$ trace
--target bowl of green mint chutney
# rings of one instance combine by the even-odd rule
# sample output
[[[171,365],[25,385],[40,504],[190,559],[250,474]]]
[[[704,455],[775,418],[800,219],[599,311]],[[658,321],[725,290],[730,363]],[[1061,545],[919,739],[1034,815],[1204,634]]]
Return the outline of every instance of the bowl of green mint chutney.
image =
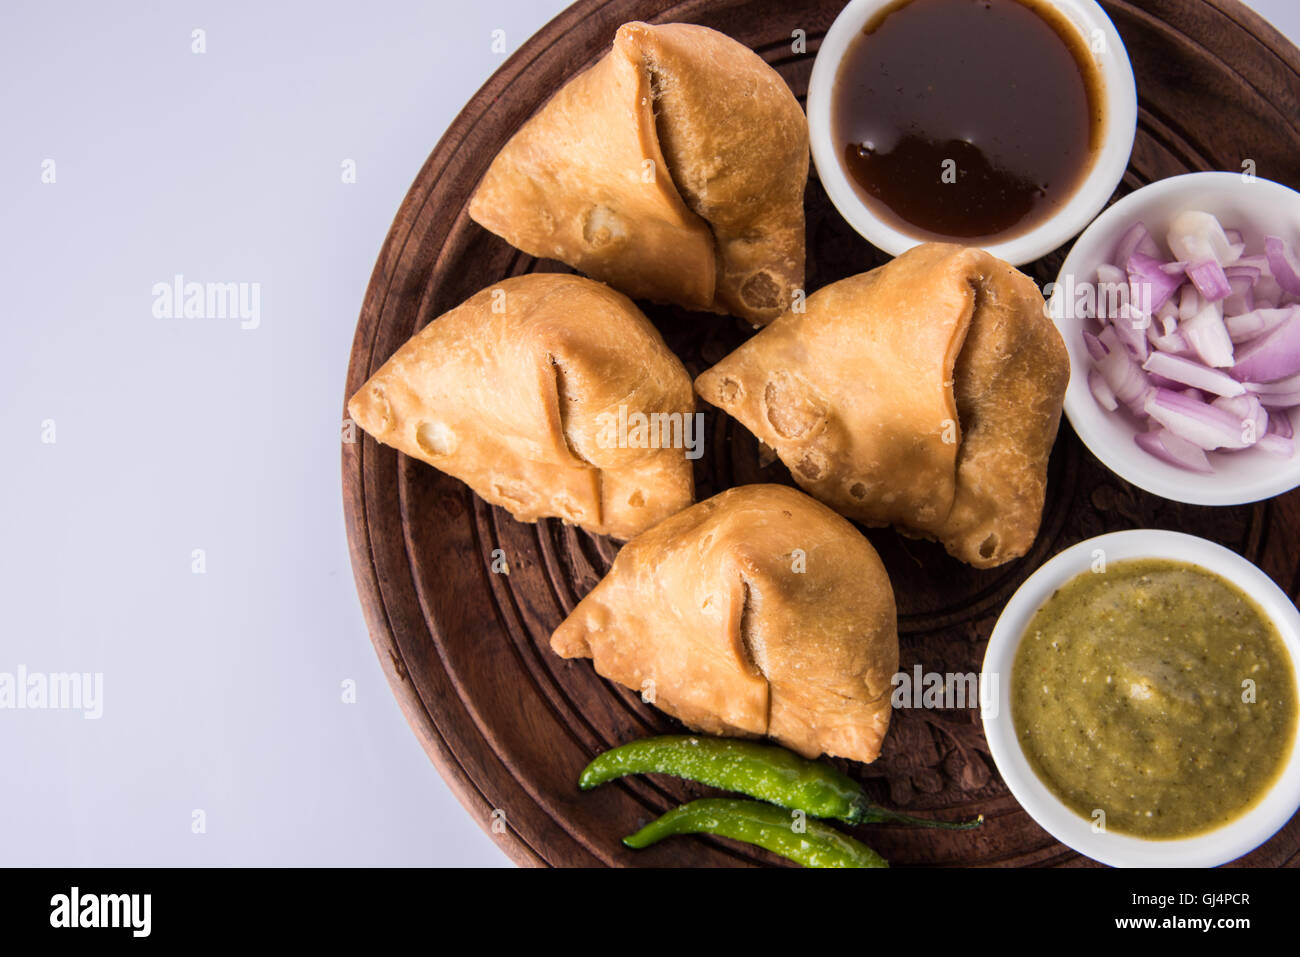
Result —
[[[1064,844],[1100,862],[1116,866],[1214,866],[1238,858],[1264,843],[1300,809],[1300,749],[1297,745],[1300,615],[1291,599],[1261,570],[1230,549],[1194,536],[1164,530],[1132,530],[1100,536],[1068,548],[1038,569],[1009,600],[990,638],[983,665],[981,711],[991,755],[1010,791],[1035,821]]]

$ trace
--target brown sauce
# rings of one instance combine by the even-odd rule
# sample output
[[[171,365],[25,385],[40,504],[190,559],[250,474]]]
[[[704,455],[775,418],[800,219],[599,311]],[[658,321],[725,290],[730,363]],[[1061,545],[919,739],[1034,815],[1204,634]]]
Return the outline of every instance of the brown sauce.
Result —
[[[1063,14],[1039,0],[902,0],[883,10],[848,50],[834,85],[832,132],[849,175],[872,210],[903,233],[925,239],[958,239],[967,242],[1005,240],[1033,229],[1064,204],[1084,180],[1100,146],[1104,104],[1100,72],[1083,36]]]

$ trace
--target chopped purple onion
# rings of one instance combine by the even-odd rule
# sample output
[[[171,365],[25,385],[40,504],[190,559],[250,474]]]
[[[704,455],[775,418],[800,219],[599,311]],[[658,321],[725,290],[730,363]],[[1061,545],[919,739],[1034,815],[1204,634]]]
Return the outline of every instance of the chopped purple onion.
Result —
[[[1151,257],[1158,257],[1160,253],[1159,246],[1155,239],[1151,236],[1144,223],[1138,221],[1126,231],[1117,245],[1111,261],[1118,264],[1126,264],[1136,252]]]
[[[1234,365],[1234,350],[1233,343],[1225,325],[1220,304],[1208,301],[1201,310],[1189,319],[1180,323],[1179,331],[1197,355],[1206,365],[1218,368],[1228,368]]]
[[[1294,430],[1288,413],[1282,410],[1278,410],[1269,415],[1269,422],[1268,433],[1278,435],[1288,439],[1294,437]]]
[[[1254,443],[1255,439],[1249,442],[1242,440],[1242,421],[1231,412],[1195,398],[1165,389],[1157,389],[1145,402],[1145,412],[1171,432],[1207,451],[1223,448],[1234,449],[1244,448]]]
[[[1257,308],[1243,314],[1226,318],[1225,324],[1234,343],[1244,342],[1257,337],[1271,330],[1292,316],[1296,307],[1282,309],[1276,308]]]
[[[1137,433],[1134,438],[1138,446],[1167,463],[1201,473],[1210,473],[1214,471],[1203,449],[1163,428],[1151,431]]]
[[[1088,374],[1088,383],[1091,391],[1098,404],[1111,413],[1118,409],[1118,402],[1113,392],[1097,368],[1092,368]]]
[[[1172,258],[1162,258],[1162,249],[1143,223],[1134,223],[1118,240],[1113,261],[1097,268],[1096,314],[1102,329],[1083,333],[1092,363],[1087,386],[1102,409],[1118,414],[1121,404],[1149,429],[1134,436],[1138,446],[1165,462],[1194,471],[1213,472],[1207,451],[1229,452],[1254,447],[1285,458],[1295,454],[1296,436],[1287,410],[1300,406],[1300,258],[1294,246],[1279,237],[1266,237],[1264,251],[1250,254],[1242,230],[1226,228],[1210,213],[1190,210],[1174,217],[1166,236]]]
[[[1143,369],[1155,376],[1220,396],[1243,396],[1247,390],[1245,386],[1226,373],[1205,366],[1197,362],[1160,352],[1154,352],[1144,362]]]
[[[1270,236],[1265,239],[1266,253],[1273,277],[1285,292],[1291,295],[1300,295],[1300,260],[1293,245],[1278,237]]]
[[[1245,344],[1232,367],[1232,375],[1242,381],[1271,382],[1300,373],[1300,310],[1294,310],[1288,318],[1269,332]]]

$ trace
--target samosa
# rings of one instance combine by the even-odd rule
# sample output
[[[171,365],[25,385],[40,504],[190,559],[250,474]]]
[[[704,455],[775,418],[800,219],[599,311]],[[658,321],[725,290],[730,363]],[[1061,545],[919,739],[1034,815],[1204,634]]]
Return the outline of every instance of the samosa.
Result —
[[[596,533],[626,540],[693,502],[692,463],[680,438],[675,448],[657,440],[663,431],[676,438],[694,426],[694,402],[689,375],[650,322],[626,296],[592,280],[566,274],[528,274],[498,282],[428,324],[398,350],[347,403],[350,416],[371,436],[466,482],[480,497],[528,523],[549,515]],[[618,426],[630,419],[677,423],[677,428],[656,430],[653,444],[647,435],[621,434]]]
[[[725,35],[700,25],[630,23],[622,25],[607,56],[569,81],[513,137],[493,160],[470,203],[472,219],[533,256],[555,258],[633,297],[739,316],[756,325],[772,320],[790,305],[803,282],[805,249],[803,197],[809,164],[807,119],[786,83],[759,55]]]
[[[844,515],[871,526],[893,525],[906,535],[937,540],[955,557],[980,569],[999,565],[1026,554],[1036,536],[1044,503],[1048,460],[1058,428],[1070,366],[1063,339],[1044,310],[1043,297],[1030,278],[980,249],[929,242],[874,270],[836,282],[807,297],[804,312],[789,311],[696,379],[697,394],[738,420],[781,458],[802,488]]]
[[[898,668],[899,653],[895,602],[889,578],[873,547],[852,524],[797,489],[763,484],[733,487],[670,518],[624,545],[604,579],[581,601],[551,637],[552,650],[565,658],[592,657],[597,673],[633,689],[693,729],[715,734],[768,737],[808,757],[826,753],[869,763],[878,756],[891,714],[891,681]]]

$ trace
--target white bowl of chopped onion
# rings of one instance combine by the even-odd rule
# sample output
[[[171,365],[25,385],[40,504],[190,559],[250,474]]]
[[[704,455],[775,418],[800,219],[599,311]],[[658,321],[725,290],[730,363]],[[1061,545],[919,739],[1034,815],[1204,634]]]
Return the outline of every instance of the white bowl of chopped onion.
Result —
[[[1065,414],[1082,441],[1112,472],[1140,488],[1171,500],[1200,505],[1235,505],[1265,499],[1300,486],[1300,436],[1294,433],[1300,399],[1300,192],[1246,173],[1204,172],[1164,179],[1138,190],[1108,208],[1077,240],[1048,294],[1048,308],[1069,349],[1072,373],[1065,400]]]

